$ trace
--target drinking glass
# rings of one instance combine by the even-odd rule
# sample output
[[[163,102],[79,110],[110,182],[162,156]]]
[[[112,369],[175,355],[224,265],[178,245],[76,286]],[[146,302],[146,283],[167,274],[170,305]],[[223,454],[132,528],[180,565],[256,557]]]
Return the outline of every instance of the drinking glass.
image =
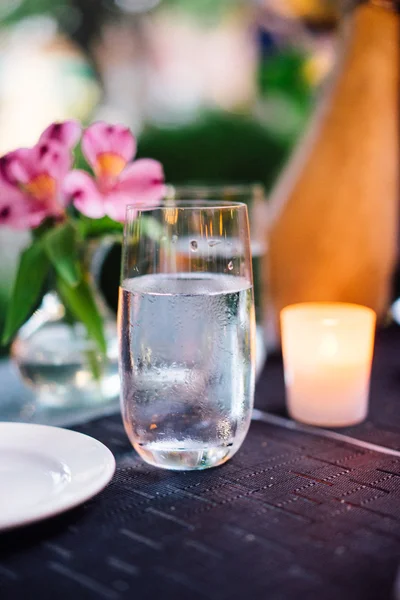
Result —
[[[234,202],[166,200],[155,208],[138,210],[128,206],[124,235],[118,321],[120,345],[121,402],[124,425],[128,436],[135,449],[145,461],[159,467],[180,470],[214,467],[228,460],[241,446],[249,427],[254,395],[255,322],[250,241],[247,208],[245,204]]]
[[[255,368],[257,377],[264,365],[267,354],[267,346],[265,333],[266,323],[266,316],[264,312],[268,289],[268,282],[265,273],[265,258],[268,248],[267,232],[268,226],[268,208],[265,189],[261,184],[257,183],[247,184],[203,185],[169,185],[167,189],[167,198],[178,200],[200,200],[204,198],[211,198],[217,202],[222,201],[232,201],[245,203],[248,209],[251,245],[256,324],[256,359]]]

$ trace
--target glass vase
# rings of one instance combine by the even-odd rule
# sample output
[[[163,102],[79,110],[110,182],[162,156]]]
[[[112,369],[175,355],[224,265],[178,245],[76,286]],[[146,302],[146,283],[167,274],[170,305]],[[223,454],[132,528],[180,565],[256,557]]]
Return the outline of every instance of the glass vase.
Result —
[[[12,346],[12,357],[24,382],[34,391],[39,406],[66,409],[107,403],[119,397],[118,348],[116,317],[107,307],[96,284],[93,269],[100,245],[88,246],[84,263],[89,266],[90,280],[96,302],[104,319],[104,328],[107,345],[106,355],[102,354],[94,341],[89,338],[83,324],[72,321],[59,295],[54,291],[48,292],[44,297],[40,307],[20,330]]]

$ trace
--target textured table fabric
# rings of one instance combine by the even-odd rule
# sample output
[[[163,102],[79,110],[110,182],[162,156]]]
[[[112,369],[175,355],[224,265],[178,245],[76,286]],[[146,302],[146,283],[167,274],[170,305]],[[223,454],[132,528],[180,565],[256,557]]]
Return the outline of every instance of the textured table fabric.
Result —
[[[119,415],[102,418],[76,428],[108,444],[117,459],[117,472],[112,482],[104,492],[81,507],[54,519],[23,529],[0,535],[0,600],[62,600],[189,599],[231,600],[247,598],[254,600],[393,600],[396,575],[400,562],[400,458],[370,451],[353,445],[255,421],[242,448],[232,460],[221,468],[195,473],[176,473],[154,469],[141,462],[129,446]],[[367,423],[343,432],[377,444],[400,449],[400,329],[390,329],[379,334],[374,367],[370,418]],[[270,359],[257,387],[256,406],[284,415],[282,366],[279,358]]]
[[[116,455],[118,468],[115,478],[105,491],[81,507],[52,520],[0,536],[0,600],[63,600],[188,599],[233,600],[247,598],[254,600],[368,600],[391,599],[400,555],[400,458],[377,453],[334,441],[258,422],[253,423],[243,447],[230,462],[219,468],[201,472],[178,473],[154,469],[141,462],[129,447],[119,417],[112,416],[78,428],[106,443]]]

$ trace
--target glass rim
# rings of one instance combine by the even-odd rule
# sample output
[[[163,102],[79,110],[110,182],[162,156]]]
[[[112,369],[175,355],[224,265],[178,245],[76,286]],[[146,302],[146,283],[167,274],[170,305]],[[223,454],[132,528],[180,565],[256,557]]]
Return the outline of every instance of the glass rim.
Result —
[[[127,217],[131,212],[139,213],[140,212],[150,212],[160,210],[172,210],[176,209],[183,210],[228,210],[244,208],[247,209],[246,203],[237,201],[211,199],[203,200],[197,199],[179,200],[175,200],[168,198],[155,205],[153,204],[138,206],[134,204],[130,204],[126,206],[126,213]]]

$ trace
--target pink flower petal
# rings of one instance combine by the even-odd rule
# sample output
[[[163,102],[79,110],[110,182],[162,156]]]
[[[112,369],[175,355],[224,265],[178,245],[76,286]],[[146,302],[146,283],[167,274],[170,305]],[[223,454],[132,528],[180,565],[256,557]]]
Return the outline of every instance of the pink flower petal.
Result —
[[[68,150],[72,150],[78,143],[81,133],[81,127],[78,121],[72,120],[68,120],[66,121],[53,123],[44,131],[39,140],[39,144],[51,141],[55,141],[65,146]]]
[[[11,193],[6,193],[5,190],[0,187],[0,226],[7,226],[16,229],[25,229],[29,228],[28,221],[28,217],[29,211],[24,201],[21,201],[21,198],[16,197]]]
[[[161,199],[165,194],[164,175],[162,166],[159,162],[149,159],[141,159],[128,166],[122,173],[118,183],[114,187],[106,196],[105,203],[106,214],[116,221],[124,222],[126,217],[126,207],[129,205],[135,205],[139,208],[148,207],[152,207],[158,204]]]
[[[31,149],[22,148],[4,155],[0,159],[0,175],[3,181],[11,185],[22,184],[28,183],[33,175],[32,171],[30,157]]]
[[[30,149],[21,148],[0,158],[0,176],[8,183],[12,185],[27,185],[39,175],[46,174],[53,178],[58,182],[65,176],[72,166],[72,157],[70,152],[58,142],[42,142]]]
[[[63,193],[65,197],[66,204],[72,202],[77,209],[83,214],[94,219],[105,216],[104,198],[100,193],[93,178],[84,171],[75,170],[70,172],[64,180],[63,189]]]
[[[10,216],[15,226],[17,217],[20,213],[15,206],[21,207],[23,217],[21,221],[23,227],[37,227],[46,217],[59,216],[63,213],[63,208],[60,203],[60,191],[62,182],[71,167],[72,159],[70,151],[59,142],[50,140],[38,144],[30,149],[19,149],[0,158],[0,179],[3,184],[2,193],[17,199],[10,212],[7,204],[3,209],[3,218],[9,220]]]
[[[60,143],[55,141],[50,141],[48,142],[41,142],[32,149],[30,158],[32,171],[36,174],[45,173],[51,176],[59,183],[60,183],[70,170],[72,166],[73,158],[71,152],[64,146]]]
[[[138,207],[147,205],[152,206],[160,201],[165,194],[164,174],[162,165],[157,161],[150,159],[139,159],[124,169],[115,188],[115,191],[130,195],[131,204],[137,204]]]
[[[2,181],[0,184],[0,226],[7,226],[11,228],[24,230],[36,227],[47,217],[47,210],[42,204],[31,202],[29,196]]]
[[[107,215],[112,219],[118,222],[124,223],[126,217],[126,207],[132,203],[132,198],[130,194],[122,192],[113,191],[108,194],[105,199],[105,210]]]
[[[96,171],[98,156],[102,154],[115,154],[121,157],[127,163],[132,159],[136,151],[136,141],[130,130],[126,127],[122,125],[111,125],[104,122],[96,122],[87,128],[82,137],[82,149],[85,157],[92,168]]]

